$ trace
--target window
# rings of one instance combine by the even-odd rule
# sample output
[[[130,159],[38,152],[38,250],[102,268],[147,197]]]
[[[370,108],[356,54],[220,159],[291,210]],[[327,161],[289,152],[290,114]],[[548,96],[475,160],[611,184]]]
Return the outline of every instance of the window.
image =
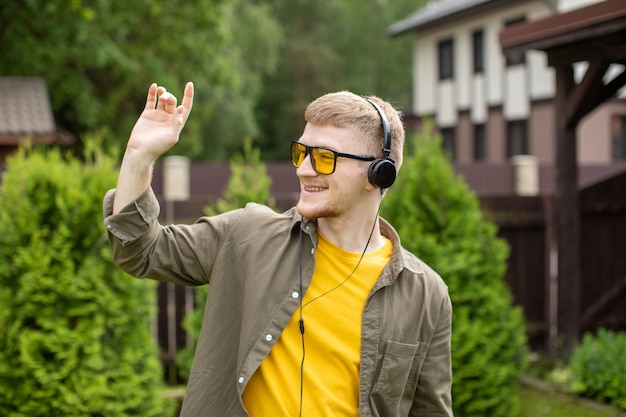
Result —
[[[613,160],[626,160],[626,116],[613,116],[612,121],[612,156]]]
[[[525,52],[514,52],[506,54],[506,66],[511,66],[525,64],[526,59],[525,58]],[[505,22],[505,27],[506,27],[527,21],[525,17],[518,17],[520,18],[513,19]]]
[[[484,69],[484,33],[482,29],[474,31],[472,35],[473,55],[473,69],[474,73],[483,73]]]
[[[454,77],[454,73],[453,66],[454,68],[453,55],[453,40],[451,39],[440,42],[438,46],[439,70],[439,79],[441,80],[450,79]]]
[[[477,161],[483,161],[486,159],[487,155],[486,143],[485,126],[484,124],[478,124],[474,126],[474,136],[473,140],[474,150],[474,159]]]
[[[456,155],[455,148],[455,132],[453,127],[449,128],[441,128],[440,131],[442,138],[442,147],[445,153],[451,161],[455,160]]]
[[[516,121],[510,121],[507,123],[508,157],[512,157],[518,155],[528,154],[527,122],[526,120],[518,120]]]

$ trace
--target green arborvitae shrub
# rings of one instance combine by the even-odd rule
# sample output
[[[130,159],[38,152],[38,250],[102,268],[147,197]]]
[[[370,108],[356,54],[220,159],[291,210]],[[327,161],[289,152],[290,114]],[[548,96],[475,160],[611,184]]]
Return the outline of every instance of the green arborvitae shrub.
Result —
[[[582,342],[574,351],[570,362],[571,382],[571,390],[584,396],[605,402],[626,410],[626,332],[615,332],[600,328],[595,336],[589,333],[584,336]]]
[[[271,179],[267,173],[266,165],[260,160],[260,150],[253,147],[252,142],[246,138],[244,142],[244,148],[242,153],[235,156],[230,163],[231,175],[223,198],[218,199],[215,203],[207,205],[204,210],[206,215],[210,216],[243,207],[250,202],[260,203],[276,209],[275,201],[270,195]],[[184,378],[188,378],[190,371],[196,344],[200,331],[204,314],[204,307],[208,290],[208,285],[195,288],[195,300],[196,308],[184,321],[184,327],[192,337],[193,343],[191,347],[181,350],[177,355],[176,360],[180,374]]]
[[[162,370],[150,332],[155,288],[149,282],[132,279],[112,264],[101,212],[103,193],[115,184],[114,160],[97,151],[86,154],[87,162],[63,155],[59,150],[22,149],[8,160],[0,191],[0,415],[8,417],[66,416],[167,416],[161,396]]]
[[[497,236],[495,226],[483,218],[476,196],[454,172],[441,149],[440,140],[427,137],[416,137],[414,143],[407,143],[407,148],[417,149],[405,157],[397,182],[388,192],[383,202],[381,214],[396,227],[404,246],[434,268],[448,285],[453,307],[452,354],[453,380],[453,408],[457,417],[507,417],[516,415],[519,406],[518,393],[518,379],[527,360],[526,340],[522,312],[512,305],[512,296],[504,281],[508,248],[505,242]]]

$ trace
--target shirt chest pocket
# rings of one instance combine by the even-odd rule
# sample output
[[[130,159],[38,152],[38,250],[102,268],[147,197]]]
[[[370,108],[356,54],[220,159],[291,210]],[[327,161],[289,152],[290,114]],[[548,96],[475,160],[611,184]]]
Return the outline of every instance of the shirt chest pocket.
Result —
[[[426,353],[426,345],[421,342],[414,344],[407,344],[388,340],[380,366],[378,376],[374,382],[370,398],[373,406],[383,416],[405,415],[412,403],[419,376],[419,372]]]

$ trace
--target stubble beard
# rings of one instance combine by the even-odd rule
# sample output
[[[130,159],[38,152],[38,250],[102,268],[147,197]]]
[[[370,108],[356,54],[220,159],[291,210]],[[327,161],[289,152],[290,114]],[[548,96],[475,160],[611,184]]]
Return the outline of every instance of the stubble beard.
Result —
[[[306,218],[310,219],[327,218],[337,217],[339,215],[339,211],[337,207],[332,206],[328,203],[312,204],[307,204],[302,201],[301,197],[298,203],[297,202],[296,208],[299,214]]]

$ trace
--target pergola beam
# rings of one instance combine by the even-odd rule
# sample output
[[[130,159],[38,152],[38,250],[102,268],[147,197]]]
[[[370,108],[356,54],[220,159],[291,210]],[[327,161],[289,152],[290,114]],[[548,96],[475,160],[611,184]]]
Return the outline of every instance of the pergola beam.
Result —
[[[604,77],[611,63],[626,63],[626,10],[622,0],[606,0],[580,9],[531,22],[523,23],[506,28],[500,34],[500,42],[504,53],[523,52],[532,49],[544,51],[547,55],[549,65],[555,69],[556,87],[555,99],[556,139],[555,235],[554,240],[557,253],[558,294],[557,299],[557,323],[549,323],[550,328],[556,326],[563,339],[565,351],[571,353],[580,338],[581,326],[581,314],[580,295],[581,288],[580,239],[580,204],[579,199],[576,128],[583,117],[612,96],[626,83],[626,71],[622,72],[605,85]],[[575,83],[572,64],[586,60],[590,65],[580,84]],[[556,346],[548,346],[549,350],[556,351]]]

